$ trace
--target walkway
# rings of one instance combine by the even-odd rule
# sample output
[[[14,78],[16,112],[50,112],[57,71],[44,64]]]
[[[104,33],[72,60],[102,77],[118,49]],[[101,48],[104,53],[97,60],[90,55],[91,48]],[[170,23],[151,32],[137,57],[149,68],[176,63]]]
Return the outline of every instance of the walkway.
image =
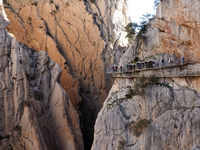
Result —
[[[168,78],[185,77],[199,77],[200,75],[200,69],[196,70],[195,71],[195,66],[193,71],[190,67],[189,69],[188,66],[191,66],[195,64],[196,63],[185,63],[183,64],[173,65],[161,67],[153,68],[149,68],[133,70],[125,71],[121,72],[117,72],[111,73],[113,78],[139,78],[143,76],[145,77],[154,76],[158,77],[159,78]]]

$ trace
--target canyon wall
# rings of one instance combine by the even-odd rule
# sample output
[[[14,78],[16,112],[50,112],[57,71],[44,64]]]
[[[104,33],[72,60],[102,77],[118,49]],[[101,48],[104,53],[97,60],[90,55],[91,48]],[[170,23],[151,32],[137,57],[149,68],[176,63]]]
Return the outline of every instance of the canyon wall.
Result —
[[[116,80],[110,92],[108,97],[104,103],[104,106],[98,115],[95,126],[95,132],[92,150],[112,150],[116,149],[139,150],[167,150],[171,149],[176,150],[183,150],[187,149],[190,150],[195,144],[199,144],[200,140],[199,132],[200,118],[198,114],[200,113],[200,94],[190,86],[195,78],[189,77],[185,78],[172,78],[160,79],[158,84],[146,86],[144,95],[135,94],[134,96],[128,97],[132,90],[133,91],[136,80],[130,79],[116,79]],[[198,69],[200,68],[198,64]]]
[[[3,9],[2,3],[1,1],[0,24],[0,91],[0,103],[1,107],[0,112],[0,135],[1,149],[8,149],[19,150],[32,149],[43,150],[47,149],[51,150],[55,149],[78,150],[76,149],[82,150],[84,146],[81,130],[79,124],[79,117],[70,100],[65,90],[61,86],[59,82],[60,76],[62,71],[61,67],[50,58],[47,52],[43,51],[36,52],[32,50],[13,39],[5,29],[9,22]]]
[[[142,78],[139,79],[117,78],[111,89],[102,109],[98,115],[95,125],[95,132],[92,150],[112,150],[116,149],[139,150],[165,150],[174,149],[172,150],[198,149],[200,144],[199,129],[200,124],[199,120],[200,106],[200,92],[199,88],[200,76],[192,77],[181,77],[177,76],[164,78],[160,77],[158,83],[142,85],[139,89],[144,88],[144,93],[137,93],[136,87],[138,82],[142,82]],[[129,62],[137,56],[141,61],[146,60],[153,60],[158,63],[163,59],[168,63],[169,58],[173,58],[173,65],[180,63],[182,56],[185,56],[186,62],[193,62],[193,65],[188,64],[188,68],[181,68],[181,71],[186,72],[190,71],[199,72],[200,68],[199,63],[199,12],[200,2],[195,0],[162,0],[157,9],[156,17],[150,21],[150,25],[147,32],[143,34],[143,38],[134,42],[121,58],[120,63],[123,67]],[[161,74],[164,76],[171,73],[175,73],[178,69],[174,68],[167,68],[160,71],[155,72],[155,76]],[[148,71],[140,73],[148,77]]]
[[[184,55],[188,61],[199,62],[199,47],[200,40],[199,36],[200,34],[199,29],[199,25],[200,21],[199,14],[200,2],[195,0],[163,0],[158,6],[155,19],[151,20],[149,25],[148,31],[145,35],[146,39],[142,40],[137,44],[135,46],[136,50],[141,58],[147,57],[153,55],[157,53],[166,53],[174,55],[180,59]]]
[[[127,44],[126,34],[123,27],[129,22],[126,0],[99,0],[72,0],[67,0],[63,1],[57,0],[46,0],[38,1],[22,0],[18,1],[12,0],[4,0],[4,5],[6,13],[10,21],[10,25],[5,29],[21,43],[26,45],[34,50],[38,51],[42,49],[48,53],[49,57],[61,66],[62,72],[60,80],[61,85],[69,95],[73,105],[78,112],[81,121],[81,125],[85,140],[86,140],[85,144],[90,146],[92,144],[94,123],[98,113],[102,107],[103,103],[107,96],[108,92],[114,81],[110,76],[106,74],[107,69],[113,64],[117,64],[122,53],[127,48],[124,48]]]

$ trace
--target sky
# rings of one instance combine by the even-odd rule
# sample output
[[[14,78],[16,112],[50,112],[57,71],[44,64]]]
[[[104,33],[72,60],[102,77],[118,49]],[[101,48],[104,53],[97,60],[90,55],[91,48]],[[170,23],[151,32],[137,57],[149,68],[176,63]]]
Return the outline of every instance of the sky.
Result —
[[[140,22],[139,16],[140,17],[144,14],[149,13],[151,14],[155,14],[155,10],[153,8],[154,4],[154,0],[128,0],[129,14],[130,12],[131,21],[134,22]]]

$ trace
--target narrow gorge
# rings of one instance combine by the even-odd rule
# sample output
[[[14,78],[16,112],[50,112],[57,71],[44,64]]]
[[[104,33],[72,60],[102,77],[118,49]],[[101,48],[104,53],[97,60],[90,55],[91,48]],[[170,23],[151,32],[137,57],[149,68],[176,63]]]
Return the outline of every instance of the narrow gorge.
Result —
[[[5,150],[103,150],[200,150],[200,144],[200,52],[200,31],[200,0],[156,0],[160,3],[157,8],[155,17],[151,18],[140,36],[134,35],[132,42],[127,37],[126,26],[131,22],[128,10],[128,0],[22,0],[1,0],[0,31],[0,106],[0,149]],[[114,64],[119,66],[117,72],[115,67],[111,68]]]

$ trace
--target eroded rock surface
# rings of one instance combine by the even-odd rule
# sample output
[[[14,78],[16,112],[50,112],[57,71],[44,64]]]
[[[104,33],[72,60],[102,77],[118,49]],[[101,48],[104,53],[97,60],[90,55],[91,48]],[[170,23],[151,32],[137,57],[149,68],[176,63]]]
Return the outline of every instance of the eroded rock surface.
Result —
[[[60,81],[62,86],[67,92],[73,104],[85,126],[83,131],[89,140],[91,145],[93,137],[93,128],[96,117],[101,108],[110,88],[113,84],[113,80],[110,76],[106,74],[107,69],[114,63],[117,64],[121,55],[124,50],[123,46],[127,46],[127,40],[125,37],[124,27],[128,22],[127,9],[126,0],[115,1],[103,0],[90,1],[70,0],[61,1],[57,0],[38,1],[22,0],[24,1],[5,0],[4,3],[8,17],[11,23],[7,28],[8,31],[13,34],[18,41],[29,46],[31,48],[38,51],[42,49],[47,52],[52,59],[61,66],[63,72],[62,72]],[[113,61],[116,55],[118,59]],[[122,49],[118,52],[118,47]]]
[[[190,88],[190,84],[182,85],[184,82],[180,79],[169,78],[164,80],[162,78],[157,85],[146,87],[144,96],[135,95],[131,98],[127,98],[126,94],[129,94],[135,83],[135,80],[127,79],[116,79],[115,83],[112,88],[106,101],[103,108],[98,115],[95,126],[95,132],[92,150],[98,150],[118,149],[137,150],[161,150],[159,149],[167,150],[171,149],[176,150],[180,150],[191,149],[196,144],[198,144],[200,139],[199,132],[200,119],[198,114],[200,113],[200,94],[194,89]],[[138,129],[135,132],[134,127],[140,119],[146,119],[151,123],[143,131],[140,135],[137,135]],[[195,78],[191,78],[188,80],[195,80]]]
[[[199,76],[196,77],[174,77],[160,78],[159,83],[145,86],[145,92],[142,94],[135,93],[134,89],[137,81],[137,79],[117,78],[106,100],[102,109],[98,115],[95,125],[95,132],[92,150],[113,150],[117,149],[138,150],[167,150],[171,149],[176,150],[194,150],[199,149],[200,139],[199,133],[200,119],[199,115],[200,111],[200,92],[199,88],[200,78]],[[159,61],[163,59],[167,63],[170,55],[176,62],[181,62],[181,58],[184,54],[186,62],[198,62],[178,71],[177,67],[152,71],[152,70],[140,72],[138,75],[148,76],[152,74],[157,75],[175,75],[178,73],[183,74],[189,72],[196,72],[197,74],[200,69],[199,64],[199,10],[200,2],[195,0],[162,0],[158,7],[155,19],[151,20],[148,30],[144,35],[146,38],[135,41],[122,57],[120,61],[120,65],[125,65],[137,56],[140,60],[153,59]],[[157,55],[159,57],[153,57]]]
[[[146,37],[143,41],[142,39],[135,43],[133,47],[134,53],[142,59],[149,56],[159,53],[164,53],[174,55],[180,59],[184,55],[187,61],[194,62],[199,62],[199,34],[199,25],[200,21],[199,16],[199,12],[200,2],[195,0],[162,0],[158,6],[155,19],[150,21],[150,25],[146,34],[143,35]]]
[[[9,35],[5,29],[7,25],[7,19],[5,19],[1,13],[0,18],[0,85],[0,102],[1,108],[0,112],[1,116],[0,126],[1,146],[2,149],[12,149],[16,150],[19,149],[23,150],[27,149],[31,150],[64,149],[72,150],[83,149],[83,139],[79,124],[79,118],[66,92],[59,83],[59,79],[62,71],[60,66],[50,58],[47,52],[43,51],[39,51],[39,53],[30,49],[26,46],[19,43]]]

